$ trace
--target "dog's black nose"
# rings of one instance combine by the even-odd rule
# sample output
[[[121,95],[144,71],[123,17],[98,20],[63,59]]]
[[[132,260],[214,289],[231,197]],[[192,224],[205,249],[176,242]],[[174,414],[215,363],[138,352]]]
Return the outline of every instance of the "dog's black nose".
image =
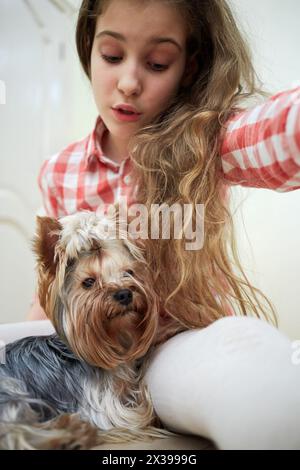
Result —
[[[124,289],[117,291],[115,294],[114,292],[113,298],[121,304],[125,306],[129,305],[131,303],[132,299],[132,292],[128,289]]]

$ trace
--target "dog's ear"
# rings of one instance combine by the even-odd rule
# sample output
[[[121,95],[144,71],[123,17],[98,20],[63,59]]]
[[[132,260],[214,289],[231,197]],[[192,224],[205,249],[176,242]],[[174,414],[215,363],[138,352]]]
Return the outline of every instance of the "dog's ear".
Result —
[[[37,228],[35,237],[33,238],[32,245],[33,250],[36,255],[38,264],[41,267],[50,274],[55,275],[57,261],[55,257],[55,248],[60,236],[60,233],[62,229],[62,224],[54,218],[37,216],[36,221]]]

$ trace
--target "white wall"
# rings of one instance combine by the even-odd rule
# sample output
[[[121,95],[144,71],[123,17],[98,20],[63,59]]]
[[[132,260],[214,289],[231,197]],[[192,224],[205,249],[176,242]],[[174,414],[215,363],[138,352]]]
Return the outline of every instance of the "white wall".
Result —
[[[33,291],[35,282],[33,257],[30,251],[29,241],[34,229],[34,214],[41,203],[36,181],[39,168],[44,158],[71,142],[86,135],[92,127],[96,113],[88,83],[80,69],[75,49],[74,30],[76,15],[58,10],[50,0],[0,0],[0,79],[6,84],[6,105],[0,105],[0,322],[22,320],[25,316]],[[234,188],[234,205],[247,198],[236,216],[243,262],[250,279],[270,297],[279,312],[281,328],[294,338],[300,338],[300,291],[298,287],[300,277],[299,228],[300,191],[288,194],[278,194],[271,191]],[[231,0],[250,39],[258,72],[267,88],[271,91],[287,88],[295,81],[300,79],[300,65],[298,49],[300,42],[300,2],[296,0]],[[80,0],[69,0],[69,4],[79,6]],[[28,4],[34,9],[30,13]],[[242,214],[245,228],[241,221]]]
[[[81,138],[88,133],[96,116],[96,111],[89,91],[88,82],[84,80],[77,59],[74,40],[76,15],[69,10],[61,10],[50,0],[0,0],[0,79],[5,91],[5,100],[0,96],[0,159],[0,322],[23,320],[27,312],[33,295],[35,283],[34,260],[30,246],[35,226],[35,213],[42,204],[37,184],[37,176],[43,160],[72,141]]]

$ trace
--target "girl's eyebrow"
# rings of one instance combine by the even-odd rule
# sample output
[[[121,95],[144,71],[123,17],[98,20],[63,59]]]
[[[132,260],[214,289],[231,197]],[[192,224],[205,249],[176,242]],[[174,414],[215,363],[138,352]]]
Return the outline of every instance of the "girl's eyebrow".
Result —
[[[169,42],[173,44],[182,52],[182,48],[175,39],[174,39],[170,37],[151,37],[149,41],[149,43],[153,44],[153,43],[157,44]],[[96,39],[104,35],[108,35],[113,37],[124,42],[126,42],[126,38],[121,34],[113,31],[106,30],[102,31],[96,35]]]

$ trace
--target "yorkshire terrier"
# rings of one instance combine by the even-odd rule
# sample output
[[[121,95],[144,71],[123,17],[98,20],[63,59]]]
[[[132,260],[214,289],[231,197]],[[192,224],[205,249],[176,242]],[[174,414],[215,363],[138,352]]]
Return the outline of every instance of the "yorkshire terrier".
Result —
[[[161,341],[159,330],[161,314],[159,301],[154,289],[153,277],[144,260],[141,248],[119,229],[119,238],[111,238],[107,236],[111,221],[92,213],[86,211],[57,220],[47,217],[37,217],[37,232],[33,242],[33,248],[37,258],[38,292],[41,305],[54,326],[57,334],[44,337],[31,337],[19,340],[6,346],[5,364],[0,365],[0,449],[76,449],[89,448],[104,442],[117,442],[148,437],[164,437],[168,432],[158,428],[160,422],[154,412],[143,378],[148,356],[153,346]]]

